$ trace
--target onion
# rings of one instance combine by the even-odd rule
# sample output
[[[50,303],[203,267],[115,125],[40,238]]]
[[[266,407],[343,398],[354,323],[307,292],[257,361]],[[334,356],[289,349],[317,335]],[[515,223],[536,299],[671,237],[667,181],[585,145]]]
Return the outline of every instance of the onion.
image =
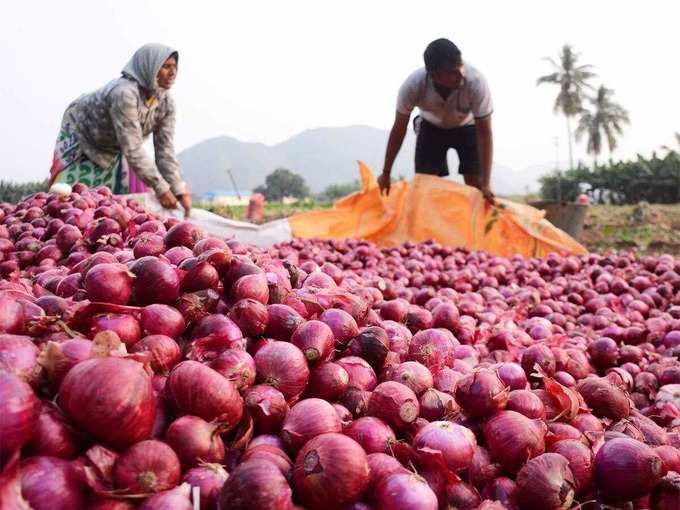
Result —
[[[447,329],[453,332],[457,326],[460,318],[460,314],[458,308],[452,303],[448,303],[444,302],[436,306],[432,311],[433,327]]]
[[[435,372],[433,376],[434,387],[438,390],[450,395],[454,395],[456,386],[461,377],[463,375],[447,367],[443,367],[443,368]]]
[[[462,426],[446,421],[435,421],[422,428],[416,435],[413,441],[413,445],[421,454],[425,458],[430,458],[434,461],[442,460],[449,470],[456,472],[468,468],[471,464],[476,444],[475,436],[470,430]]]
[[[291,342],[299,348],[305,355],[310,365],[320,362],[327,361],[332,357],[335,343],[332,331],[325,323],[317,320],[311,320],[300,325],[291,336]]]
[[[378,507],[383,510],[435,510],[439,508],[437,497],[424,479],[414,474],[396,473],[387,477],[377,486],[374,498],[378,503]]]
[[[219,434],[222,430],[222,425],[218,422],[209,423],[197,416],[185,415],[172,422],[168,428],[164,439],[175,451],[182,465],[186,467],[196,467],[200,462],[215,463],[223,463],[225,455],[225,446]]]
[[[161,492],[147,499],[139,508],[139,510],[192,510],[193,507],[189,498],[191,493],[190,488],[187,483],[170,490]]]
[[[133,249],[133,253],[135,260],[146,256],[157,256],[165,252],[165,244],[162,236],[151,233],[143,233],[138,236],[134,242]]]
[[[83,284],[89,299],[93,301],[105,302],[124,305],[128,303],[132,292],[132,283],[134,279],[134,275],[122,264],[100,264],[95,266],[86,273]]]
[[[601,421],[590,413],[580,413],[572,420],[571,424],[583,433],[588,432],[603,432],[604,428]]]
[[[198,487],[200,492],[200,510],[214,510],[217,506],[218,501],[221,490],[228,477],[228,475],[224,468],[218,464],[204,464],[204,465],[190,469],[183,475],[182,482],[187,483],[192,487]]]
[[[171,264],[179,266],[183,260],[189,258],[193,255],[192,251],[188,248],[184,246],[176,246],[169,249],[165,252],[165,257],[169,260]]]
[[[616,342],[610,338],[605,337],[594,341],[588,345],[588,351],[592,364],[599,368],[604,368],[616,366],[619,354],[619,350]]]
[[[31,337],[18,335],[4,334],[0,334],[0,370],[6,371],[15,375],[35,387],[41,378],[40,367],[37,363],[39,350],[32,341]]]
[[[430,387],[421,395],[419,400],[420,412],[420,416],[430,421],[433,421],[451,418],[461,410],[452,396]]]
[[[176,410],[182,413],[189,414],[200,417],[207,421],[217,420],[223,422],[225,431],[233,429],[240,422],[243,412],[243,402],[234,384],[214,370],[196,361],[183,361],[172,370],[168,378],[166,386],[166,394]]]
[[[31,456],[46,456],[62,458],[68,460],[73,459],[81,449],[79,434],[76,432],[57,408],[49,403],[44,402],[37,421],[35,430],[26,446],[24,451]]]
[[[500,476],[501,470],[499,464],[493,463],[489,451],[478,445],[474,450],[473,458],[469,469],[468,476],[471,483],[478,489],[483,488],[487,483]]]
[[[540,398],[530,390],[518,389],[520,390],[514,390],[509,393],[506,409],[515,411],[531,419],[539,419],[544,420],[546,417],[546,413],[544,405]]]
[[[415,393],[405,385],[392,381],[388,381],[378,385],[372,393],[368,405],[368,414],[380,418],[393,428],[399,430],[404,428],[414,421],[418,417],[419,411],[419,404]]]
[[[228,349],[220,354],[216,359],[209,363],[210,367],[235,384],[236,389],[240,391],[253,385],[255,381],[256,370],[254,360],[247,352],[234,349]]]
[[[526,465],[520,470],[517,476],[517,485],[516,496],[521,508],[539,508],[547,510],[556,510],[570,507],[574,497],[574,490],[575,484],[573,476],[569,468],[567,459],[557,453],[545,453],[528,461]]]
[[[465,411],[469,415],[475,417],[482,417],[491,415],[505,407],[508,400],[508,392],[504,385],[493,370],[487,369],[477,369],[472,373],[462,378],[458,383],[455,394],[456,401]]]
[[[517,486],[514,481],[506,477],[498,477],[489,482],[484,488],[481,494],[482,499],[498,501],[509,508],[516,507],[515,494]]]
[[[267,307],[268,313],[268,319],[266,331],[266,335],[277,340],[290,341],[291,337],[294,332],[305,320],[292,308],[286,305],[280,304],[272,304]]]
[[[544,437],[547,429],[543,422],[530,419],[514,411],[502,411],[492,416],[483,426],[483,432],[485,440],[492,457],[496,460],[508,471],[512,473],[517,472],[526,461],[544,452],[545,448]]]
[[[265,274],[259,273],[241,276],[233,285],[231,289],[231,297],[234,302],[238,301],[242,299],[252,299],[265,305],[268,303],[270,294],[267,279]]]
[[[600,378],[592,376],[580,381],[577,386],[578,391],[596,416],[609,418],[616,421],[627,417],[630,411],[630,405],[627,397],[625,393],[605,378]]]
[[[405,321],[409,304],[404,299],[393,299],[395,300],[384,301],[379,308],[381,317],[385,320],[393,321],[399,323]]]
[[[334,401],[341,397],[348,388],[349,380],[349,376],[346,370],[339,364],[332,362],[323,362],[311,370],[307,391],[307,396],[320,398],[330,402]]]
[[[372,392],[360,390],[355,388],[349,388],[341,398],[341,402],[344,407],[348,409],[355,418],[363,416],[367,413],[369,403]]]
[[[527,378],[525,373],[521,366],[515,363],[501,363],[496,370],[497,375],[504,385],[511,390],[519,390],[527,388]]]
[[[175,308],[161,304],[153,304],[147,306],[142,309],[141,314],[140,324],[142,328],[147,335],[165,335],[172,338],[177,338],[184,332],[185,326],[185,321],[183,316]]]
[[[651,510],[673,510],[679,507],[680,503],[680,476],[676,473],[669,473],[666,477],[661,480],[654,488],[651,493],[649,502]]]
[[[425,329],[414,334],[409,346],[409,359],[413,361],[417,361],[421,363],[431,370],[434,371],[450,364],[454,358],[454,349],[457,343],[454,339],[450,332],[440,329]]]
[[[433,318],[431,312],[423,308],[413,305],[409,307],[406,318],[405,323],[409,330],[413,333],[431,328],[433,323]]]
[[[243,299],[236,302],[231,308],[229,312],[229,316],[245,335],[252,337],[262,336],[265,332],[268,320],[268,314],[267,307],[258,301],[251,299]]]
[[[117,449],[123,449],[134,443],[149,437],[155,420],[156,405],[150,378],[138,362],[120,358],[100,358],[83,361],[70,370],[61,384],[59,396],[59,405],[79,426],[105,444]]]
[[[317,436],[308,442],[297,455],[294,472],[294,485],[296,492],[302,503],[312,508],[327,507],[337,507],[355,500],[362,494],[369,484],[369,469],[366,454],[359,444],[350,438],[341,434],[330,433]]]
[[[196,226],[188,222],[182,222],[175,225],[168,230],[164,238],[166,245],[170,248],[177,246],[184,246],[190,249],[193,249],[195,244],[203,238],[204,236],[203,232]]]
[[[680,474],[680,450],[673,446],[669,445],[662,445],[654,448],[655,453],[661,458],[667,471],[674,471]]]
[[[348,388],[352,388],[367,391],[373,390],[377,384],[377,377],[372,367],[364,359],[354,356],[348,356],[335,361],[335,362],[347,371],[349,378]]]
[[[23,314],[21,305],[13,299],[2,296],[0,296],[0,333],[21,334],[23,331]]]
[[[576,496],[587,493],[591,489],[594,474],[593,457],[591,450],[580,441],[572,439],[566,439],[555,442],[547,448],[549,452],[559,454],[566,458],[575,483],[574,487]]]
[[[367,461],[369,466],[370,478],[369,487],[366,493],[371,494],[381,481],[392,474],[397,473],[410,473],[396,458],[384,453],[372,453],[367,455]]]
[[[115,483],[118,488],[128,493],[139,494],[155,493],[172,488],[177,484],[180,478],[180,465],[179,460],[173,449],[164,443],[156,440],[146,440],[135,444],[118,457],[115,466]]]
[[[219,499],[219,508],[223,510],[248,510],[256,508],[279,510],[292,510],[292,492],[286,480],[276,465],[269,461],[262,459],[251,459],[243,462],[237,466],[235,470],[231,472],[221,491]]]
[[[317,398],[309,398],[300,401],[291,408],[284,420],[281,429],[281,436],[290,452],[296,452],[311,439],[323,434],[342,431],[340,419],[332,405],[325,401]]]
[[[288,411],[288,407],[284,395],[277,389],[269,385],[262,384],[250,387],[244,393],[244,399],[245,405],[254,422],[254,426],[258,432],[263,433],[277,431]]]
[[[373,367],[378,369],[382,366],[389,351],[389,339],[387,333],[383,328],[375,326],[370,326],[361,330],[359,334],[350,341],[350,349],[353,355],[360,357],[367,361]]]
[[[309,369],[304,354],[295,345],[282,341],[276,341],[264,346],[255,353],[254,359],[257,370],[257,382],[268,384],[278,389],[284,396],[288,400],[301,394],[305,387],[309,378]]]
[[[282,440],[279,436],[268,434],[262,434],[253,438],[246,449],[251,449],[260,446],[264,445],[268,446],[272,446],[282,451],[285,447],[285,446]]]
[[[556,364],[554,355],[550,349],[545,344],[535,344],[526,349],[522,355],[521,364],[528,378],[535,372],[535,365],[538,365],[542,369],[544,373],[550,377],[554,376]]]
[[[223,350],[234,347],[239,344],[242,337],[242,332],[234,322],[225,316],[217,314],[212,314],[201,318],[191,330],[190,339],[195,341],[205,339],[218,341],[223,346]],[[197,342],[193,342],[195,347]]]
[[[220,276],[216,268],[206,260],[201,260],[197,258],[190,258],[183,260],[179,267],[184,273],[181,279],[180,288],[183,292],[190,292],[208,289],[214,289],[219,286]]]
[[[175,270],[168,264],[155,257],[144,257],[135,261],[131,268],[131,272],[135,274],[132,292],[132,300],[139,305],[146,305],[156,303],[166,304],[174,302],[179,295],[180,282],[179,277]]]
[[[62,459],[45,456],[37,456],[24,459],[21,464],[21,492],[32,510],[56,510],[79,509],[85,507],[85,487],[74,464]]]
[[[354,337],[359,333],[359,329],[355,320],[351,315],[343,310],[337,309],[328,309],[320,315],[319,320],[323,322],[329,326],[337,343],[344,346],[350,339]]]
[[[480,496],[474,488],[462,481],[453,479],[444,488],[445,499],[449,506],[462,510],[471,510],[476,509],[481,502]]]
[[[385,422],[378,418],[370,417],[361,417],[353,422],[344,429],[344,434],[356,441],[364,450],[367,454],[376,453],[388,453],[390,445],[396,441],[396,437],[393,431]]]
[[[129,346],[133,345],[139,341],[141,337],[141,329],[138,321],[132,315],[116,314],[104,314],[92,317],[90,332],[93,336],[100,332],[109,331],[115,332],[122,342]]]
[[[351,412],[342,404],[334,403],[332,405],[336,413],[340,420],[343,432],[353,421],[353,416]]]
[[[239,461],[242,462],[252,459],[257,459],[266,460],[277,466],[286,480],[290,480],[292,476],[292,472],[293,464],[287,454],[280,448],[268,445],[263,445],[250,448],[248,448]]]
[[[132,346],[130,352],[134,353],[141,352],[151,352],[151,367],[154,372],[158,374],[166,374],[181,360],[181,354],[179,346],[172,338],[161,334],[150,335],[143,338]]]
[[[389,379],[401,383],[408,387],[417,395],[422,395],[428,389],[434,385],[432,373],[422,364],[416,361],[407,361],[397,366],[390,372]]]
[[[0,436],[2,440],[0,444],[0,461],[6,460],[11,454],[20,449],[30,440],[38,423],[41,407],[40,402],[29,385],[18,377],[4,370],[0,370],[0,415],[2,419],[0,423]]]
[[[628,438],[616,438],[605,442],[595,456],[595,479],[597,488],[605,500],[612,501],[626,501],[641,497],[650,492],[665,474],[662,460],[651,448],[638,441]]]

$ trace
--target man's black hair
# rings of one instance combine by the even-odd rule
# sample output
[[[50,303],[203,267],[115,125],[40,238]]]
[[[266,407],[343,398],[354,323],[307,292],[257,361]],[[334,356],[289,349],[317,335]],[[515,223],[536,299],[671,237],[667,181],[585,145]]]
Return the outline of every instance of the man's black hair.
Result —
[[[432,72],[460,65],[462,64],[462,54],[458,47],[451,41],[445,38],[441,38],[431,42],[427,47],[423,55],[426,69],[428,72]]]

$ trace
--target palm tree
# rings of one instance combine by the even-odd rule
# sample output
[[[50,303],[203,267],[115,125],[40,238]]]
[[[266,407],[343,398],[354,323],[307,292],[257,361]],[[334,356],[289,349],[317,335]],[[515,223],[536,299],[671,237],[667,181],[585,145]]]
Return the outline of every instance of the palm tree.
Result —
[[[554,113],[561,113],[565,116],[567,124],[570,168],[574,168],[573,159],[572,134],[570,119],[581,112],[585,89],[592,89],[589,80],[596,76],[591,65],[578,65],[579,53],[575,52],[569,44],[565,44],[559,55],[559,63],[550,57],[544,58],[553,66],[554,72],[538,78],[537,85],[545,83],[558,85],[560,90],[555,100]]]
[[[628,112],[613,100],[613,90],[602,85],[597,89],[596,96],[586,98],[592,106],[593,110],[582,109],[576,132],[576,139],[580,140],[585,133],[587,137],[587,152],[594,155],[595,160],[602,151],[605,140],[611,153],[617,146],[617,137],[622,134],[624,125],[630,124]]]

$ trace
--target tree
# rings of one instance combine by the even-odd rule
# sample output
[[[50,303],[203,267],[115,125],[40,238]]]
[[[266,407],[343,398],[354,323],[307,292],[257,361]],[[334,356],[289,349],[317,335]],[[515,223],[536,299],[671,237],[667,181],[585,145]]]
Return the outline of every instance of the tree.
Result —
[[[27,196],[42,191],[47,191],[47,180],[38,182],[16,183],[5,181],[0,181],[0,202],[17,203]]]
[[[263,194],[268,201],[282,201],[285,197],[304,198],[309,195],[309,190],[303,178],[289,170],[284,168],[278,168],[266,177],[264,185],[256,187],[254,192]]]
[[[580,140],[585,133],[587,137],[587,152],[594,155],[596,161],[603,148],[603,141],[606,140],[610,153],[617,147],[617,137],[623,133],[623,124],[630,124],[628,113],[624,108],[613,100],[613,90],[602,85],[598,88],[596,96],[587,98],[594,110],[582,109],[576,132],[576,139]]]
[[[591,71],[592,65],[578,65],[579,54],[569,45],[565,43],[559,55],[559,63],[550,57],[544,58],[553,66],[554,72],[537,79],[537,86],[545,83],[559,85],[559,91],[554,104],[554,113],[561,113],[565,116],[567,124],[570,168],[574,168],[571,123],[571,118],[581,113],[585,89],[592,89],[592,86],[587,82],[597,75]]]
[[[324,200],[330,201],[334,201],[340,198],[344,197],[353,193],[359,191],[360,187],[359,181],[357,179],[351,183],[337,184],[332,184],[326,187],[324,191],[321,193],[320,198]]]

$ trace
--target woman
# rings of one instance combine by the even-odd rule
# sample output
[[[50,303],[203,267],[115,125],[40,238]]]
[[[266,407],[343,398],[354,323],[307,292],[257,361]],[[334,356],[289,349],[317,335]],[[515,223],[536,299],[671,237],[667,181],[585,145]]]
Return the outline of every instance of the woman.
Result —
[[[107,185],[116,194],[144,192],[147,186],[153,190],[164,208],[173,209],[180,203],[188,217],[191,207],[191,199],[181,180],[179,164],[174,151],[175,103],[168,91],[172,86],[177,73],[178,53],[172,48],[159,44],[148,44],[137,50],[122,72],[122,76],[94,92],[81,96],[68,107],[64,115],[55,150],[49,185],[56,182],[71,184],[80,182],[89,186]],[[153,132],[155,161],[147,155],[143,147],[144,139]]]

